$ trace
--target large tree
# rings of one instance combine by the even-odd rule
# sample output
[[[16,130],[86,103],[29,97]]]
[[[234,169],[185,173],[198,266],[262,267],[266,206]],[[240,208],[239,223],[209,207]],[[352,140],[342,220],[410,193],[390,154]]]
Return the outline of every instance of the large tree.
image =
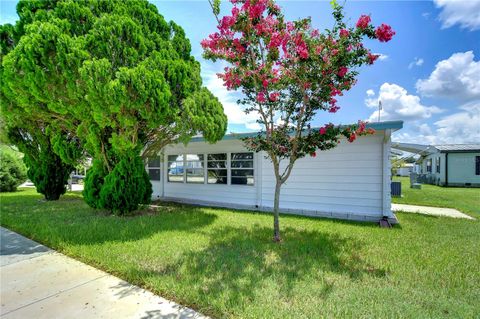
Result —
[[[12,95],[18,96],[18,104],[35,102],[36,107],[45,108],[45,112],[75,128],[70,133],[79,138],[87,152],[93,156],[95,164],[88,172],[84,195],[90,205],[122,213],[135,209],[138,204],[150,200],[151,186],[139,156],[142,152],[146,155],[154,154],[166,144],[176,141],[188,141],[189,137],[200,132],[211,142],[221,139],[226,129],[226,117],[221,104],[208,90],[202,87],[199,63],[190,55],[191,47],[182,28],[172,22],[166,22],[158,12],[156,6],[146,1],[87,0],[31,1],[20,1],[17,7],[21,26],[26,30],[15,47],[3,60],[4,79]],[[133,197],[132,190],[138,192]]]
[[[16,145],[19,150],[24,153],[23,160],[27,167],[27,175],[34,184],[38,192],[44,195],[46,200],[56,200],[66,192],[66,184],[73,167],[83,155],[78,138],[73,137],[65,126],[67,122],[60,120],[48,112],[44,103],[21,98],[9,89],[4,74],[3,59],[13,49],[24,32],[22,23],[18,23],[14,26],[9,24],[0,26],[0,58],[1,62],[0,69],[0,77],[2,84],[0,91],[1,134],[2,142]]]
[[[357,136],[372,133],[362,121],[358,125],[338,126],[329,123],[318,129],[312,129],[311,124],[319,111],[337,112],[339,108],[335,97],[350,89],[356,83],[357,68],[365,64],[372,64],[378,57],[363,46],[362,40],[366,37],[384,42],[389,41],[394,34],[390,26],[383,24],[376,29],[370,24],[370,17],[365,15],[361,16],[355,27],[348,27],[344,21],[343,7],[332,1],[334,26],[322,32],[312,27],[310,18],[293,21],[287,21],[278,5],[272,0],[231,0],[233,7],[230,15],[219,18],[219,0],[210,2],[217,17],[219,31],[211,35],[202,42],[205,57],[213,60],[222,59],[230,64],[220,76],[229,90],[241,90],[244,97],[241,101],[246,106],[246,112],[254,112],[263,128],[256,137],[244,139],[247,148],[257,152],[264,151],[271,161],[276,178],[274,200],[274,241],[280,241],[279,208],[281,186],[287,181],[297,160],[308,155],[316,156],[316,150],[326,150],[336,147],[343,136],[352,143]]]

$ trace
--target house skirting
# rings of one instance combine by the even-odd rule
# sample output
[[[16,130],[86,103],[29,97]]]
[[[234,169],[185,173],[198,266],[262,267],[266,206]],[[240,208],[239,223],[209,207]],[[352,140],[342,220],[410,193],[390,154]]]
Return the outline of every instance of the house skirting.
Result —
[[[365,214],[330,212],[310,210],[292,209],[280,209],[280,213],[284,214],[313,217],[336,219],[356,221],[367,222],[378,222],[384,217],[380,216],[374,216]],[[225,208],[237,210],[244,210],[265,212],[270,213],[273,211],[273,207],[258,207],[249,205],[235,204],[224,202],[219,202],[195,200],[175,197],[162,197],[157,200],[164,201],[188,204],[193,206],[212,207]],[[388,220],[392,224],[399,224],[398,220],[395,214],[392,213]]]

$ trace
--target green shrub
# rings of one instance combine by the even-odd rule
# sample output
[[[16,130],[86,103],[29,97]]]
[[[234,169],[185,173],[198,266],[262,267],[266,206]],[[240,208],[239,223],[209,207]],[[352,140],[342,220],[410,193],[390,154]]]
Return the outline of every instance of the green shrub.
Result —
[[[83,197],[86,203],[90,206],[94,208],[101,208],[100,197],[100,192],[104,183],[105,176],[107,175],[106,169],[105,169],[101,160],[94,160],[91,167],[88,169],[84,183]]]
[[[66,186],[70,173],[75,169],[73,165],[63,163],[60,157],[54,153],[51,149],[45,149],[40,152],[36,158],[25,155],[25,162],[28,168],[27,174],[29,178],[34,184],[36,187],[37,192],[43,194],[46,200],[58,200],[60,196],[66,192]]]
[[[150,202],[152,189],[148,174],[146,172],[142,159],[138,156],[123,158],[115,167],[110,174],[105,177],[104,184],[100,193],[100,199],[101,207],[111,210],[114,213],[122,215],[137,209],[139,204],[145,204]]]
[[[27,180],[26,168],[24,164],[15,152],[6,148],[2,147],[0,150],[0,192],[11,192],[16,191],[16,188],[21,184]]]
[[[139,208],[139,204],[146,204],[150,203],[152,191],[152,187],[141,157],[137,155],[130,155],[118,162],[118,163],[108,175],[102,161],[95,160],[92,167],[87,172],[83,194],[86,202],[90,207],[107,209],[116,214],[124,215]]]

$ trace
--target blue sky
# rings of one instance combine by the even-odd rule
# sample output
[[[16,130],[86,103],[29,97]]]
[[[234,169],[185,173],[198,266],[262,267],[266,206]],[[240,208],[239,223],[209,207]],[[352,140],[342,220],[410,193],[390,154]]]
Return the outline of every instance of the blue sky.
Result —
[[[365,44],[376,53],[382,54],[382,59],[372,66],[361,68],[357,85],[340,100],[341,109],[337,114],[319,113],[313,125],[320,125],[327,122],[342,123],[353,123],[360,119],[376,121],[378,100],[382,100],[383,108],[381,115],[382,120],[405,120],[404,129],[394,134],[394,140],[406,142],[429,143],[435,144],[476,142],[480,141],[480,15],[480,0],[388,1],[350,1],[345,4],[346,15],[353,25],[361,14],[371,14],[373,24],[389,23],[398,34],[388,44],[370,40]],[[229,119],[229,131],[238,132],[255,130],[257,126],[252,115],[246,116],[236,102],[236,94],[226,91],[215,74],[223,69],[224,65],[220,62],[213,63],[202,59],[200,41],[216,30],[215,21],[207,1],[160,1],[152,1],[167,20],[173,20],[184,28],[192,44],[192,55],[201,62],[203,82],[222,102]],[[328,1],[278,1],[289,20],[311,16],[313,24],[321,30],[332,26],[331,9]],[[16,1],[0,0],[0,24],[13,23],[17,18],[15,11]],[[224,0],[223,14],[229,13]]]

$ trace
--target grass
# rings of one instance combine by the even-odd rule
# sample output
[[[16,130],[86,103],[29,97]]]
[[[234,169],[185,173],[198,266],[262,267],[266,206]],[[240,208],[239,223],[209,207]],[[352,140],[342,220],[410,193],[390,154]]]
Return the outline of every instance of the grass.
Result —
[[[402,185],[402,191],[403,197],[392,197],[392,203],[419,205],[429,206],[454,208],[475,218],[480,218],[480,188],[441,187],[434,185],[422,184],[421,189],[414,189],[410,188],[410,184],[409,177],[394,177],[394,181],[401,181]]]
[[[219,318],[319,318],[323,317],[388,318],[396,317],[411,318],[473,318],[480,314],[480,221],[433,217],[414,214],[398,214],[401,225],[390,229],[382,229],[373,224],[289,216],[281,216],[281,225],[284,241],[278,245],[272,242],[272,217],[267,214],[167,204],[153,212],[131,217],[114,217],[89,208],[83,201],[80,194],[70,193],[55,202],[45,202],[31,189],[22,189],[15,193],[1,194],[1,224],[69,255],[201,312]]]

